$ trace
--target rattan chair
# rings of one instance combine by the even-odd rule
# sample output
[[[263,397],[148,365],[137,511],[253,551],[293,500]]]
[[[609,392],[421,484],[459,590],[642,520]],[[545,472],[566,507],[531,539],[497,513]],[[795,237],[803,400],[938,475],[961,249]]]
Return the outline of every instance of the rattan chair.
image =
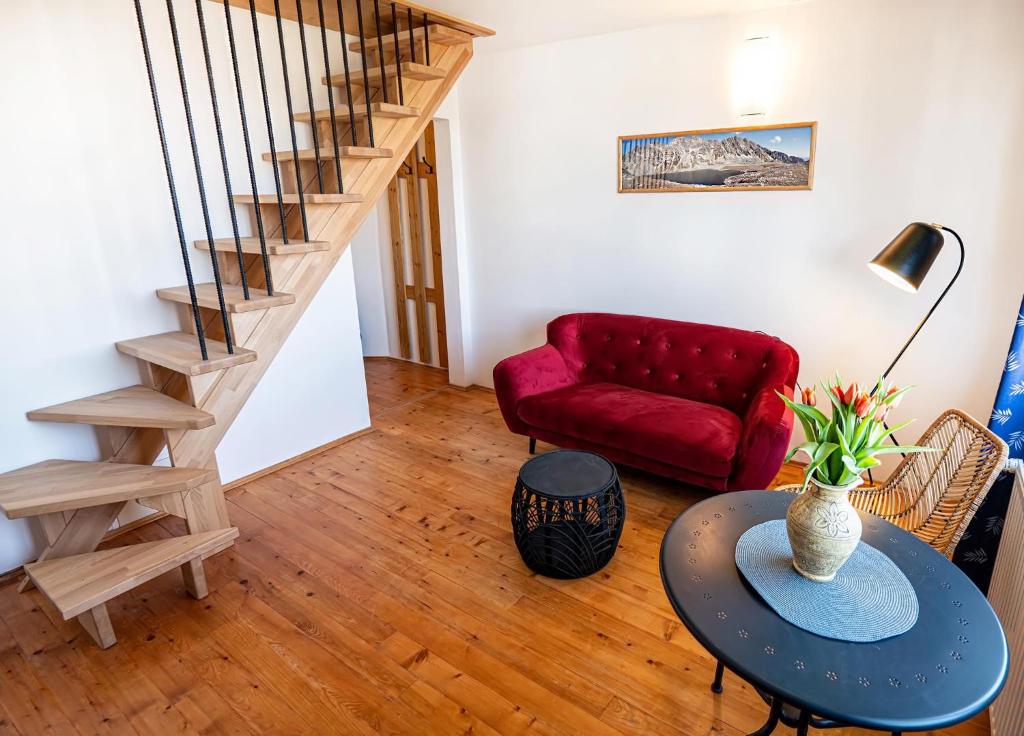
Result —
[[[875,488],[863,488],[850,492],[851,503],[858,509],[881,517],[910,532],[950,558],[970,522],[1007,461],[1009,448],[1004,441],[967,414],[955,409],[944,411],[915,444],[936,448],[938,452],[908,454],[885,483]],[[798,486],[783,486],[779,490],[799,492]]]

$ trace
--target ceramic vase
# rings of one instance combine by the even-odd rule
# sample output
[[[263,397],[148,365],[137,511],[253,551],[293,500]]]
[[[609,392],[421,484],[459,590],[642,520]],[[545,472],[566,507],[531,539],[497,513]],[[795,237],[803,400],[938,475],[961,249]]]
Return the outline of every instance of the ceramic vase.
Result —
[[[793,565],[799,574],[814,582],[830,582],[856,549],[862,535],[862,521],[849,499],[849,492],[864,482],[860,477],[845,486],[832,486],[811,480],[806,490],[791,503],[786,516],[788,536],[793,553]]]

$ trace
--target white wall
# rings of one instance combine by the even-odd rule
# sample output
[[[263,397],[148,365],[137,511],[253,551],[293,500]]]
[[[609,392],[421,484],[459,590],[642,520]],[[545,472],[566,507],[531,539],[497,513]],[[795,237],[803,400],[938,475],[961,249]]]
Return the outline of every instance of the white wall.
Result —
[[[390,356],[387,292],[385,286],[385,271],[382,261],[385,242],[388,238],[387,221],[387,202],[382,199],[368,216],[354,237],[350,246],[354,268],[354,277],[357,301],[361,343],[364,356],[385,357]]]
[[[98,450],[90,427],[28,422],[23,414],[32,409],[139,382],[136,362],[115,352],[114,341],[178,328],[174,307],[155,299],[154,289],[184,282],[132,2],[121,0],[49,0],[11,5],[4,13],[4,41],[0,48],[5,113],[0,118],[0,139],[6,143],[4,174],[0,179],[0,221],[4,222],[0,338],[6,350],[0,368],[0,472],[49,458],[96,459]],[[350,257],[343,258],[222,443],[218,456],[225,483],[369,425]],[[204,235],[183,120],[163,1],[143,0],[189,242]],[[175,2],[216,236],[231,234],[193,3]],[[235,191],[246,192],[248,183],[221,4],[204,3]],[[268,150],[248,13],[232,10],[256,153]],[[265,51],[278,148],[289,146],[274,21],[261,15],[261,34]],[[40,543],[31,524],[0,519],[0,572],[33,557]],[[296,107],[306,109],[296,23],[285,22]],[[320,79],[323,64],[318,30],[308,30],[314,81]],[[190,247],[193,266],[199,281],[212,280],[208,256]],[[272,169],[259,160],[259,181],[262,192],[273,192]],[[317,105],[325,105],[325,87],[314,84]],[[340,54],[341,38],[329,35],[330,48]],[[309,147],[304,126],[300,126],[300,147]],[[245,208],[238,208],[244,229],[249,226]]]
[[[641,314],[758,329],[780,336],[800,350],[804,384],[835,371],[867,380],[881,371],[952,274],[957,256],[952,239],[919,295],[904,294],[871,275],[864,264],[906,224],[915,220],[945,222],[965,235],[969,252],[964,276],[893,375],[898,382],[920,384],[900,413],[928,421],[950,404],[987,417],[1024,282],[1024,247],[1020,239],[1024,114],[1024,47],[1020,42],[1024,5],[1014,0],[821,0],[762,13],[704,19],[477,56],[459,86],[471,324],[470,378],[490,386],[492,366],[503,357],[544,341],[544,323],[562,312],[594,310]],[[744,125],[733,100],[733,65],[745,37],[771,34],[781,54],[778,90],[765,123],[818,120],[816,184],[811,192],[616,194],[616,135]]]

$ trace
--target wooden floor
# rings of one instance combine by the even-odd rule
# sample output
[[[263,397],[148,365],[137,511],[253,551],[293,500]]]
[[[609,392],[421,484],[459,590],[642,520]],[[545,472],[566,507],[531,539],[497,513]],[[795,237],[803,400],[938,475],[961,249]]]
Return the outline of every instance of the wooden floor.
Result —
[[[566,582],[535,577],[522,566],[509,534],[509,500],[517,469],[526,458],[526,440],[506,432],[491,391],[448,388],[442,371],[376,359],[367,363],[374,431],[229,493],[229,514],[242,533],[234,548],[207,561],[211,596],[202,602],[189,599],[177,574],[164,576],[112,601],[109,611],[120,643],[108,651],[100,651],[75,624],[60,624],[36,592],[18,595],[10,584],[0,590],[0,733],[530,734],[744,734],[762,725],[767,709],[749,687],[728,674],[723,697],[708,692],[714,664],[674,618],[660,585],[656,552],[668,523],[703,494],[623,469],[629,513],[620,548],[610,566],[592,578]],[[184,530],[176,519],[146,526],[118,543],[159,539]],[[985,719],[942,733],[975,736],[989,733]]]

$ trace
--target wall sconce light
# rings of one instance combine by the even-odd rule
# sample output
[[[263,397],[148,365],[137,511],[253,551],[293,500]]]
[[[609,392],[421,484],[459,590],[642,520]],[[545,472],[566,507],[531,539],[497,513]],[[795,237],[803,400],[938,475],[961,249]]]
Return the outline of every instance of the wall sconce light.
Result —
[[[778,94],[780,72],[777,49],[773,38],[768,35],[756,35],[745,39],[737,54],[733,77],[733,94],[734,104],[740,117],[749,118],[765,118],[771,111]]]

